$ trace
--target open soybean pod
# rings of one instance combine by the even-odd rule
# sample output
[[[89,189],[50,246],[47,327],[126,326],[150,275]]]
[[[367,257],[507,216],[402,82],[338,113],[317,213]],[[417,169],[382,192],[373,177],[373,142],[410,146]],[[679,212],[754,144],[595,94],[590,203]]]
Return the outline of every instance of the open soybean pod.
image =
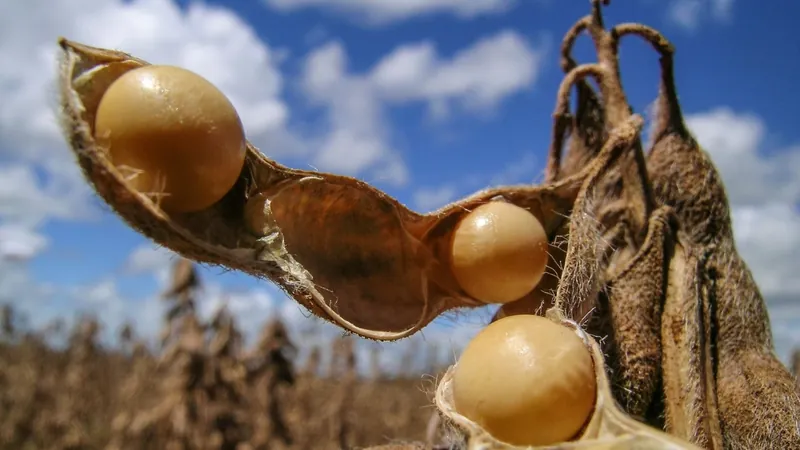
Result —
[[[558,449],[625,450],[642,449],[665,450],[699,450],[695,445],[633,419],[620,408],[613,397],[607,377],[604,356],[596,340],[573,321],[565,319],[557,308],[548,310],[546,317],[539,320],[548,320],[575,333],[591,358],[591,368],[594,376],[593,405],[583,424],[571,438],[540,445],[514,444],[501,440],[478,423],[458,411],[454,392],[455,374],[461,361],[450,367],[438,384],[435,396],[435,402],[446,423],[454,430],[460,441],[460,447],[469,450]],[[549,432],[553,424],[528,423],[524,434],[530,439]],[[555,380],[539,380],[543,383],[566,382]],[[547,357],[543,357],[537,364],[546,364]],[[513,338],[518,339],[521,333],[513,332]],[[582,389],[582,394],[589,393],[576,384],[575,389]],[[551,374],[552,378],[563,377],[562,373],[555,375]],[[515,418],[504,415],[510,422]],[[568,382],[576,379],[572,377],[567,377]],[[539,415],[546,415],[547,411],[541,411]],[[554,352],[564,352],[561,347]]]
[[[98,194],[127,224],[155,242],[193,260],[227,267],[270,280],[315,314],[351,332],[371,339],[394,340],[413,334],[448,309],[482,306],[487,301],[468,294],[454,273],[452,253],[455,230],[473,210],[489,202],[506,202],[533,214],[551,244],[560,229],[564,231],[569,214],[587,176],[608,165],[618,149],[605,149],[590,166],[572,176],[540,186],[513,186],[482,191],[427,214],[416,213],[383,192],[357,179],[319,172],[292,169],[269,159],[247,142],[242,170],[228,192],[212,205],[196,211],[166,212],[157,199],[136,190],[126,175],[112,161],[93,133],[99,104],[113,82],[128,72],[150,65],[145,61],[121,52],[92,47],[62,39],[60,82],[62,130],[86,177]],[[552,145],[561,147],[564,131],[563,118],[555,117]],[[517,298],[541,295],[535,288]]]

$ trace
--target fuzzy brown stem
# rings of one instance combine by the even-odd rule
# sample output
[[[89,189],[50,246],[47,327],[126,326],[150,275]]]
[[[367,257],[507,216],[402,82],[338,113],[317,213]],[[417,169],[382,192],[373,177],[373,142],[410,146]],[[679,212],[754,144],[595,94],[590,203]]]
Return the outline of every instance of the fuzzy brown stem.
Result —
[[[622,124],[633,112],[629,105],[622,86],[617,52],[610,35],[604,28],[603,19],[600,7],[601,0],[592,0],[592,9],[591,20],[587,27],[595,46],[598,57],[599,64],[605,67],[607,74],[600,82],[601,94],[605,103],[608,127],[612,128]],[[602,3],[607,5],[607,1]]]
[[[599,80],[604,76],[603,68],[597,64],[586,64],[576,67],[566,74],[559,87],[557,94],[556,106],[553,115],[554,120],[551,144],[549,151],[548,161],[545,173],[545,183],[551,183],[558,179],[561,165],[564,137],[571,124],[571,117],[569,109],[571,89],[578,83],[582,81],[588,76],[593,76]]]
[[[592,20],[592,16],[587,16],[582,18],[577,22],[573,26],[565,35],[562,41],[561,48],[561,59],[560,63],[563,71],[567,73],[576,67],[577,65],[571,54],[574,44],[580,34],[588,27]]]
[[[660,55],[661,75],[660,93],[657,105],[658,109],[667,113],[657,114],[654,126],[654,132],[653,136],[655,142],[666,134],[675,133],[684,136],[688,135],[678,99],[674,78],[674,46],[663,34],[653,28],[637,23],[625,23],[615,26],[610,33],[614,47],[618,47],[620,38],[627,35],[635,35],[650,43]]]
[[[548,160],[546,165],[544,182],[547,184],[553,183],[560,177],[560,173],[562,158],[562,154],[565,136],[571,128],[571,119],[568,112],[565,114],[554,114],[551,144],[548,154]]]
[[[607,128],[612,129],[624,122],[633,112],[628,102],[622,86],[616,42],[610,33],[605,30],[600,6],[601,0],[592,0],[592,9],[591,20],[587,27],[595,46],[598,57],[598,64],[604,67],[606,76],[599,81],[601,94],[604,102]],[[641,148],[640,138],[634,144],[637,150],[632,155],[633,161],[625,161],[622,165],[622,178],[625,186],[624,193],[631,203],[638,206],[634,211],[633,217],[636,231],[634,238],[640,245],[646,233],[647,221],[655,207],[643,152]],[[608,1],[602,2],[607,5]]]
[[[554,182],[563,175],[563,172],[575,172],[577,168],[569,161],[563,162],[563,145],[564,135],[568,133],[572,139],[582,139],[586,130],[581,130],[582,122],[588,113],[586,101],[594,105],[599,102],[592,88],[585,79],[582,78],[574,81],[574,85],[577,90],[578,104],[574,116],[562,116],[560,125],[553,133],[559,137],[559,142],[554,142],[549,155],[546,172],[546,182],[550,183]],[[567,74],[578,66],[571,54],[574,43],[580,33],[584,31],[591,22],[591,16],[586,16],[578,21],[565,35],[561,47],[561,67]],[[573,144],[574,148],[570,149],[568,157],[578,160],[578,164],[585,163],[587,158],[592,158],[594,154],[584,155],[585,150],[578,144]],[[578,151],[578,155],[570,154],[574,151]]]

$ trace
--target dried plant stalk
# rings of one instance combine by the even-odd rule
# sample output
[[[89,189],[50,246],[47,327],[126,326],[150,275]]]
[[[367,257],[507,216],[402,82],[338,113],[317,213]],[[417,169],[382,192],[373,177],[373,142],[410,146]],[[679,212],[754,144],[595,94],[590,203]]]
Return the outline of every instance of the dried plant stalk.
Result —
[[[288,338],[287,330],[280,320],[275,319],[266,324],[256,349],[248,359],[248,381],[256,387],[255,403],[257,408],[252,415],[255,423],[253,436],[250,444],[253,449],[268,449],[280,445],[291,447],[294,441],[285,417],[282,387],[292,387],[295,383],[294,369],[289,356],[295,352],[295,348]]]
[[[77,336],[81,333],[79,325],[64,329],[57,327],[58,322],[39,330],[30,330],[20,314],[14,342],[0,341],[0,450],[73,448],[118,450],[173,449],[218,450],[235,441],[236,431],[249,438],[235,446],[237,450],[254,450],[259,444],[255,436],[265,424],[254,411],[266,412],[255,400],[263,393],[261,379],[257,376],[234,388],[244,390],[245,405],[235,405],[225,391],[238,376],[237,366],[266,363],[268,371],[282,378],[285,365],[276,354],[254,361],[251,355],[268,356],[254,348],[247,352],[237,345],[237,334],[225,314],[216,316],[217,328],[203,332],[212,341],[193,363],[202,362],[206,369],[186,371],[186,348],[169,353],[182,339],[171,340],[166,359],[150,352],[132,335],[133,347],[130,351],[123,346],[100,346],[90,353],[78,348],[87,343],[75,338],[70,348],[51,347],[48,342],[56,333]],[[411,378],[384,373],[372,387],[357,379],[353,397],[346,410],[352,417],[350,435],[352,448],[385,443],[424,440],[425,421],[432,406],[416,374]],[[327,426],[311,426],[336,399],[329,395],[338,385],[335,379],[320,377],[312,370],[312,388],[305,394],[298,396],[295,388],[284,384],[277,401],[294,441],[293,445],[283,447],[279,439],[261,444],[261,448],[314,449],[341,448],[336,440],[331,440]],[[76,419],[85,420],[83,441],[72,439],[68,425]],[[304,395],[314,400],[312,405],[299,411],[297,400]],[[78,375],[65,376],[76,364],[90,370]],[[193,440],[180,438],[174,426],[182,426]],[[65,410],[64,406],[84,401],[79,410]],[[190,333],[191,327],[176,327],[177,336]],[[180,380],[193,380],[197,383],[189,390]],[[184,421],[193,408],[197,421]],[[393,423],[386,423],[384,417],[395,418]],[[243,420],[237,424],[230,421],[230,417]],[[237,414],[247,405],[247,414]],[[445,450],[440,446],[430,449]]]
[[[581,79],[575,83],[577,108],[574,115],[563,114],[561,120],[569,121],[569,131],[568,148],[566,159],[562,161],[562,147],[555,145],[551,146],[545,178],[546,182],[553,182],[559,179],[579,172],[595,158],[607,138],[605,126],[605,115],[603,105],[597,94],[587,80]],[[561,50],[561,66],[566,75],[576,68],[577,64],[571,55],[573,45],[579,34],[585,30],[592,20],[590,17],[584,17],[575,24],[567,33],[562,41]]]
[[[349,448],[351,444],[352,428],[351,423],[353,419],[351,414],[356,378],[356,361],[353,337],[345,337],[333,345],[331,364],[329,375],[336,379],[338,385],[332,396],[332,400],[328,414],[330,421],[330,440],[338,443],[339,448]]]

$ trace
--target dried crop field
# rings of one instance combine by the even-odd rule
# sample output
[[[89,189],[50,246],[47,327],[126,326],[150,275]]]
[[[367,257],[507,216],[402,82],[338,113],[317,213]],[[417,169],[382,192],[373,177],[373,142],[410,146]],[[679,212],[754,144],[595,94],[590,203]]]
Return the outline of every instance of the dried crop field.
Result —
[[[8,448],[202,449],[363,448],[394,450],[444,449],[443,440],[459,450],[592,449],[722,450],[800,448],[800,354],[794,355],[791,372],[776,354],[767,302],[737,245],[728,193],[712,158],[691,132],[679,99],[674,45],[659,31],[636,21],[606,26],[602,11],[611,0],[591,0],[590,11],[566,31],[559,53],[563,78],[557,91],[543,183],[492,187],[455,200],[436,211],[420,214],[369,183],[338,174],[289,168],[269,158],[247,140],[235,109],[212,84],[187,70],[154,65],[131,54],[60,38],[60,119],[65,138],[85,178],[106,205],[132,229],[181,256],[163,298],[169,303],[158,355],[151,355],[126,331],[120,349],[111,351],[97,347],[98,324],[87,319],[73,329],[65,352],[46,348],[43,336],[16,331],[7,311],[0,381],[0,437]],[[206,322],[196,315],[194,291],[200,285],[194,262],[220,266],[273,282],[312,314],[361,338],[390,342],[409,337],[446,312],[500,304],[490,324],[474,337],[453,366],[425,369],[439,378],[425,387],[421,376],[400,380],[358,377],[353,337],[334,341],[330,366],[323,369],[317,356],[298,365],[283,324],[268,322],[256,346],[245,349],[233,318],[223,310]],[[643,39],[659,58],[659,91],[650,120],[649,143],[644,140],[645,116],[634,111],[622,83],[619,51],[622,40]],[[573,44],[582,33],[593,41],[597,62],[578,62],[572,55]],[[176,86],[168,100],[140,92],[161,85]],[[227,149],[226,170],[216,170],[218,150],[213,131]],[[181,157],[160,158],[154,148],[185,152]],[[212,125],[195,126],[197,116],[210,117]],[[216,169],[183,171],[186,164]]]
[[[205,324],[195,312],[191,291],[198,282],[193,265],[182,259],[176,266],[173,288],[167,293],[171,308],[165,318],[161,349],[153,353],[128,327],[122,328],[117,348],[106,348],[98,342],[99,323],[88,317],[67,331],[56,326],[36,331],[16,329],[13,310],[5,305],[0,350],[0,449],[281,449],[339,449],[391,443],[400,438],[424,442],[429,421],[435,410],[430,398],[430,377],[382,374],[373,362],[370,376],[356,374],[352,336],[333,341],[330,362],[321,367],[320,347],[299,361],[283,324],[277,321],[266,322],[260,339],[250,348],[243,347],[234,319],[223,310]],[[56,333],[68,335],[68,345],[61,349],[48,345],[48,338]],[[445,368],[429,367],[427,373],[439,372]]]
[[[370,376],[360,376],[354,370],[353,336],[331,343],[332,359],[322,367],[319,347],[301,361],[295,357],[294,347],[281,321],[266,322],[260,340],[251,348],[244,348],[234,319],[222,311],[208,323],[200,323],[189,293],[198,280],[191,264],[182,259],[176,266],[171,309],[165,318],[162,350],[154,352],[135,336],[129,326],[121,329],[118,347],[108,348],[98,342],[99,323],[88,317],[67,331],[58,323],[42,330],[16,329],[12,307],[3,306],[0,327],[0,449],[99,449],[116,450],[153,448],[176,449],[325,449],[356,448],[404,441],[436,443],[442,440],[430,394],[430,374],[438,377],[446,368],[430,363],[419,376],[382,374],[373,361]],[[48,338],[55,334],[69,335],[68,345],[61,349],[48,345]],[[792,371],[800,378],[800,347],[792,357]]]

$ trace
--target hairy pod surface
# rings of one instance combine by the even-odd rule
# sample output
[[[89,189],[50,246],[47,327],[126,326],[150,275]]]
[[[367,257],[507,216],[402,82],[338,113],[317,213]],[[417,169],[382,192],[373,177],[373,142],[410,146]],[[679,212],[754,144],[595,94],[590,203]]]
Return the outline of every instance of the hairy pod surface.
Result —
[[[650,43],[660,55],[661,82],[653,131],[653,143],[647,157],[647,168],[651,178],[655,199],[673,208],[681,226],[679,238],[682,244],[674,255],[670,271],[685,267],[682,274],[670,285],[663,308],[662,326],[666,429],[676,434],[710,448],[800,448],[800,387],[775,354],[767,307],[751,272],[736,248],[728,198],[721,177],[709,155],[700,146],[685,124],[674,79],[673,58],[674,48],[666,38],[657,31],[639,24],[621,24],[611,31],[615,41],[626,35],[637,35]]]

